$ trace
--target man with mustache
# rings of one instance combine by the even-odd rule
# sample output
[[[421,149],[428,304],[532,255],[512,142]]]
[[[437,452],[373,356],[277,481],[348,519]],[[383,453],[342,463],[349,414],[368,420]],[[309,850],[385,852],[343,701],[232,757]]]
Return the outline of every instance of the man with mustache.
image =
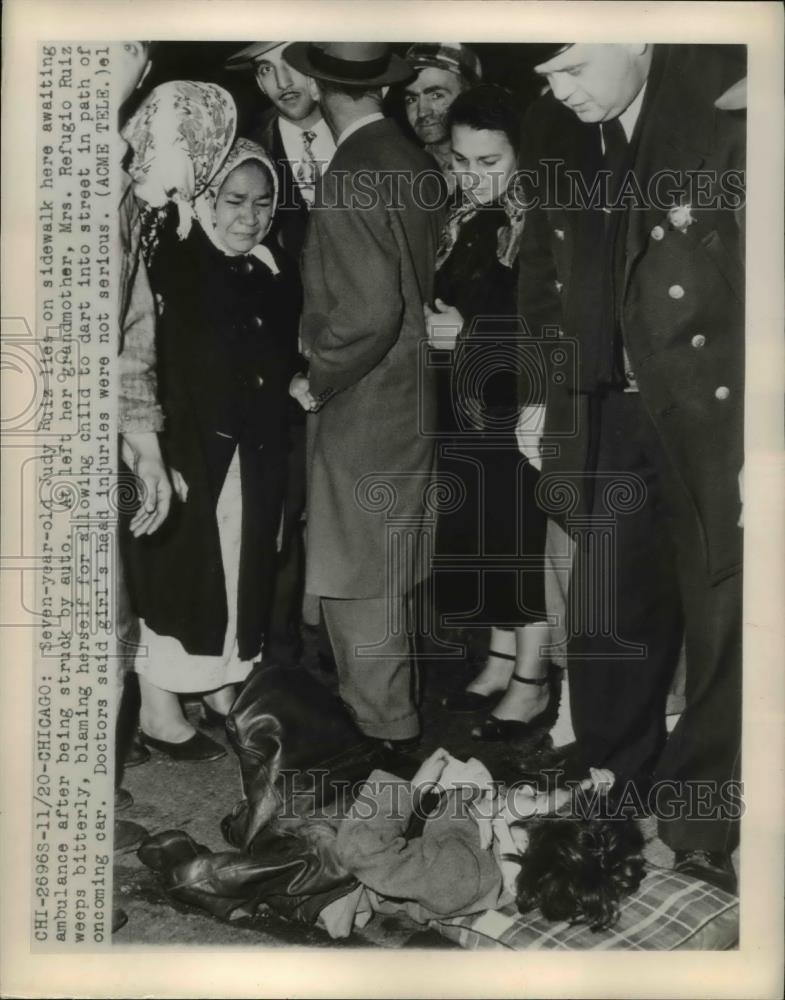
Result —
[[[322,115],[313,81],[288,63],[283,54],[287,42],[263,41],[252,43],[233,55],[226,63],[226,69],[253,72],[259,89],[274,105],[249,132],[248,137],[262,145],[271,157],[278,173],[280,195],[277,224],[279,243],[297,261],[303,245],[309,210],[313,204],[315,183],[328,164],[335,150],[335,143]]]
[[[460,92],[479,82],[482,76],[480,60],[474,52],[462,43],[415,43],[406,51],[405,60],[417,74],[416,78],[406,85],[404,92],[405,109],[409,123],[417,137],[445,175],[449,172],[451,153],[446,118],[449,107]]]
[[[561,44],[547,47],[534,69],[549,89],[528,111],[522,153],[526,170],[539,175],[538,206],[528,212],[520,250],[520,308],[534,337],[563,336],[550,356],[541,488],[546,513],[572,530],[576,546],[567,613],[570,704],[577,743],[572,766],[581,773],[590,764],[606,767],[641,791],[658,814],[660,836],[675,853],[675,869],[736,892],[731,853],[738,842],[741,699],[742,532],[739,474],[743,464],[744,338],[744,115],[723,109],[723,95],[746,71],[742,46],[615,44]],[[666,736],[665,702],[684,636],[686,654],[686,706],[674,730]],[[557,180],[548,192],[546,163],[561,165]],[[555,510],[558,494],[571,497],[571,510]],[[575,347],[575,365],[566,364],[569,347]],[[608,562],[597,563],[604,545]]]

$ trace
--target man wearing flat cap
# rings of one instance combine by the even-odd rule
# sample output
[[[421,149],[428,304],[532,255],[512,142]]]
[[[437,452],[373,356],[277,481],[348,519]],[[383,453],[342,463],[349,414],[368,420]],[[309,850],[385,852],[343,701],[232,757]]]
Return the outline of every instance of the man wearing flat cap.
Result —
[[[735,892],[737,882],[729,856],[737,843],[741,706],[741,544],[739,476],[743,463],[744,340],[744,268],[743,231],[745,124],[743,116],[722,108],[722,96],[744,73],[744,50],[733,46],[560,44],[540,54],[535,70],[550,90],[530,107],[522,149],[526,168],[540,175],[540,207],[529,211],[520,251],[520,309],[533,336],[562,336],[551,358],[540,490],[546,512],[571,527],[576,546],[569,598],[567,647],[571,713],[577,741],[574,768],[607,767],[649,794],[658,811],[660,837],[675,851],[675,868]],[[670,737],[666,734],[664,705],[683,641],[686,649],[686,706]],[[548,496],[573,499],[571,510],[548,508]],[[559,173],[545,181],[545,162],[559,163]],[[597,564],[601,552],[609,553],[607,564]]]
[[[324,116],[336,140],[337,151],[318,185],[302,259],[305,302],[301,330],[303,351],[309,361],[309,392],[302,404],[313,411],[309,421],[306,590],[322,598],[322,610],[337,662],[340,693],[365,735],[390,743],[404,744],[417,738],[419,727],[404,609],[407,596],[426,574],[419,551],[427,521],[425,502],[433,465],[433,443],[419,431],[433,418],[435,399],[431,373],[420,362],[426,338],[423,305],[431,299],[436,248],[441,224],[444,181],[425,153],[404,137],[395,123],[382,114],[382,88],[409,79],[413,71],[384,43],[295,43],[284,51],[285,58],[302,73],[314,78]]]
[[[404,104],[409,123],[428,153],[433,156],[443,173],[448,174],[450,167],[450,140],[446,124],[446,117],[450,106],[459,93],[480,81],[482,72],[480,60],[471,49],[460,43],[440,42],[436,43],[413,43],[403,57],[417,75],[405,85]]]

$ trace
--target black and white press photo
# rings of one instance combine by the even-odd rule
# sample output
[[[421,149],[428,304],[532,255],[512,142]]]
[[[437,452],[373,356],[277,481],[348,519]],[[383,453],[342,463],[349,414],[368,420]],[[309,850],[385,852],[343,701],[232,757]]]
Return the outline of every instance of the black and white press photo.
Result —
[[[11,610],[32,641],[30,775],[30,944],[36,952],[108,949],[121,960],[160,949],[244,949],[236,955],[340,956],[348,963],[392,950],[460,961],[543,963],[554,995],[580,995],[590,980],[558,984],[558,966],[605,951],[610,976],[621,953],[712,952],[703,962],[736,962],[751,941],[747,892],[761,883],[755,865],[777,849],[775,814],[758,811],[782,773],[760,744],[779,731],[757,667],[775,660],[761,584],[781,585],[781,430],[763,422],[764,398],[781,413],[780,237],[761,231],[765,157],[748,138],[765,118],[781,137],[781,94],[763,90],[760,26],[782,24],[772,4],[749,4],[750,30],[687,31],[580,27],[524,4],[453,5],[397,4],[402,17],[360,39],[347,4],[328,32],[283,18],[288,31],[225,2],[220,31],[153,31],[127,7],[125,29],[68,40],[41,27],[35,58],[34,311],[4,310],[3,367],[30,384],[30,404],[3,423],[6,449],[36,446],[16,475],[30,493],[5,519],[30,519],[37,576]],[[488,37],[483,10],[506,22],[509,29]],[[682,960],[650,967],[676,976]],[[769,218],[781,225],[781,191]]]

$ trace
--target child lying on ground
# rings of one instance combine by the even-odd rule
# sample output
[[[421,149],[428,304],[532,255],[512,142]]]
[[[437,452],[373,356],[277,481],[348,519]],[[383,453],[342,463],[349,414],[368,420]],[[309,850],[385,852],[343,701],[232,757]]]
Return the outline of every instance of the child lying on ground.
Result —
[[[547,919],[587,923],[599,931],[617,919],[620,900],[637,889],[643,875],[642,836],[632,819],[600,818],[597,807],[615,782],[611,771],[593,769],[576,791],[562,788],[540,793],[528,785],[512,787],[501,797],[488,771],[477,759],[461,763],[440,747],[421,766],[410,783],[378,769],[372,773],[339,826],[334,847],[338,860],[361,884],[320,911],[319,922],[333,937],[345,937],[353,927],[365,925],[374,912],[404,912],[419,922],[495,909],[514,901],[521,913],[538,907]]]
[[[323,926],[333,938],[347,937],[354,928],[364,926],[374,913],[406,913],[418,923],[476,913],[515,903],[522,913],[537,907],[547,919],[586,923],[599,931],[617,920],[621,898],[637,890],[643,874],[642,837],[633,819],[615,818],[608,794],[615,775],[597,769],[576,789],[557,788],[540,793],[529,785],[514,784],[502,794],[480,761],[460,762],[441,748],[423,762],[411,782],[377,769],[371,773],[345,813],[281,813],[254,830],[244,828],[254,811],[246,807],[223,822],[224,836],[236,849],[215,853],[178,830],[163,831],[150,838],[137,852],[143,863],[160,872],[173,897],[227,919],[254,915],[263,904],[290,921]],[[277,772],[275,765],[260,787],[272,788]]]

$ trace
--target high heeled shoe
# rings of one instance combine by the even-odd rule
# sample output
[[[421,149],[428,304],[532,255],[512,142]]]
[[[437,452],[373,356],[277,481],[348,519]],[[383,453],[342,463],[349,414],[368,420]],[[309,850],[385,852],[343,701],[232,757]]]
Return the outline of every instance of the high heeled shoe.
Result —
[[[549,685],[549,702],[542,711],[527,721],[501,719],[490,713],[480,725],[472,729],[472,737],[487,742],[522,742],[547,733],[556,722],[560,703],[561,685],[560,673],[557,667],[551,667],[544,678],[523,678],[513,673],[511,680],[521,683],[539,686]]]
[[[487,695],[467,690],[458,691],[444,697],[441,703],[443,708],[453,713],[470,714],[487,709],[492,702],[496,700],[502,689]],[[515,662],[516,657],[512,654],[498,652],[493,650],[488,650],[488,658],[494,656],[501,659]]]

